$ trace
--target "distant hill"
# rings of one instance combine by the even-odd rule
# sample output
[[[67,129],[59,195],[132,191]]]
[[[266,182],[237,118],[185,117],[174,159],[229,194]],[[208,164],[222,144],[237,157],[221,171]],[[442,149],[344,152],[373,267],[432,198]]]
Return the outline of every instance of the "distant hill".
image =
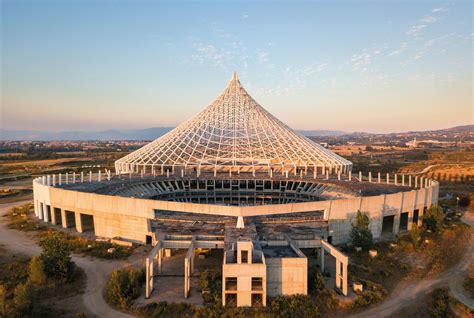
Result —
[[[131,130],[118,130],[114,129],[101,131],[48,131],[26,130],[8,130],[0,129],[0,140],[48,141],[63,140],[149,140],[153,140],[163,135],[175,127],[154,127],[154,128]],[[358,136],[371,135],[376,135],[371,133],[359,132],[348,132],[329,130],[299,130],[298,132],[303,135],[309,137],[336,137],[346,135]],[[427,132],[434,132],[441,133],[444,131],[451,133],[457,133],[474,132],[474,125],[464,125],[445,129],[426,131]],[[406,132],[409,133],[419,133],[418,131]]]
[[[152,128],[137,130],[116,130],[94,131],[45,131],[23,130],[0,130],[0,140],[22,140],[29,141],[36,140],[41,141],[64,140],[151,140],[163,135],[172,129],[172,127],[155,127],[157,128]]]

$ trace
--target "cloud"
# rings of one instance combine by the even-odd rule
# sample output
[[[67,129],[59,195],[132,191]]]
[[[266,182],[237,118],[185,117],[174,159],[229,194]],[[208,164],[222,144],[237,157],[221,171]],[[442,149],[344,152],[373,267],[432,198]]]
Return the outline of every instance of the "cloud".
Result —
[[[438,8],[434,8],[430,11],[434,13],[447,11],[447,9],[443,7],[436,7]]]
[[[428,26],[425,24],[420,24],[418,25],[414,25],[409,28],[406,33],[408,35],[415,36],[415,37],[420,35],[422,30]]]
[[[250,17],[249,16],[248,14],[244,12],[244,13],[241,14],[241,18],[244,20]]]
[[[425,16],[424,18],[420,19],[420,22],[426,23],[428,24],[436,22],[439,20],[439,17],[433,16]]]

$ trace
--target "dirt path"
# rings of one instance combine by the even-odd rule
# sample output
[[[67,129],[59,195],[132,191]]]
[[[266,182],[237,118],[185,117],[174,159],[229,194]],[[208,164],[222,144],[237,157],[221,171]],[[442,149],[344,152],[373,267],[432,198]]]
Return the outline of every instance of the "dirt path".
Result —
[[[79,267],[83,269],[87,277],[86,290],[82,296],[83,306],[87,311],[95,317],[134,317],[115,310],[106,303],[102,295],[102,292],[108,277],[114,269],[119,268],[127,264],[125,261],[105,261],[87,258],[75,255],[71,258]],[[20,231],[9,229],[6,225],[4,215],[12,208],[32,201],[23,201],[14,203],[0,204],[0,243],[4,245],[7,249],[30,256],[41,254],[41,249],[31,237]]]
[[[430,279],[425,279],[412,283],[401,283],[388,297],[388,298],[377,306],[350,317],[387,317],[394,313],[398,310],[414,303],[419,299],[427,295],[434,289],[442,285],[449,285],[452,295],[471,309],[474,308],[474,301],[468,297],[464,291],[462,283],[468,272],[470,264],[474,263],[474,232],[471,232],[471,239],[465,251],[464,257],[457,265],[442,273],[438,277]],[[474,228],[474,212],[467,212],[463,217],[462,221]]]

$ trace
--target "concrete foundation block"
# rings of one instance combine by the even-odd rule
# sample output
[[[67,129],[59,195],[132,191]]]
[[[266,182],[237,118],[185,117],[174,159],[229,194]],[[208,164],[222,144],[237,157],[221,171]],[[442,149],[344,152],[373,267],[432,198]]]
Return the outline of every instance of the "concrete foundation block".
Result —
[[[369,256],[372,258],[374,258],[378,256],[378,254],[377,250],[369,250]]]
[[[354,284],[353,282],[353,291],[356,292],[361,292],[363,291],[363,287],[362,283],[355,282]]]

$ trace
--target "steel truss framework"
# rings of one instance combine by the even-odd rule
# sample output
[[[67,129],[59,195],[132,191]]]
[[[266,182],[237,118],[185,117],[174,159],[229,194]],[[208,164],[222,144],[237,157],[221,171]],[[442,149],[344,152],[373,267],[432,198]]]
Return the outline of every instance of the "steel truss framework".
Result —
[[[192,171],[199,175],[201,170],[219,172],[253,172],[265,170],[271,175],[275,172],[296,174],[341,173],[350,172],[352,163],[295,132],[268,112],[253,99],[242,86],[235,73],[221,95],[211,104],[199,113],[163,136],[132,153],[116,161],[115,166],[117,173],[141,173],[160,174]]]

